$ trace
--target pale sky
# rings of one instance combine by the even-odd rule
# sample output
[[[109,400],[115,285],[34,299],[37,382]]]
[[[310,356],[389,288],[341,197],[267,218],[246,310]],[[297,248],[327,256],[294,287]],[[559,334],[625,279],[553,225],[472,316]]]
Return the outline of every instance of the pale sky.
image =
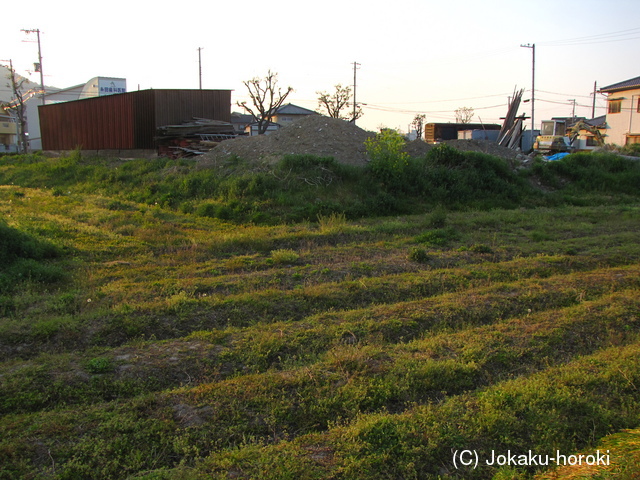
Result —
[[[39,83],[39,73],[28,74],[37,58],[36,36],[20,29],[40,29],[45,84],[62,88],[84,83],[97,76],[126,78],[128,91],[152,88],[198,89],[198,47],[202,47],[202,81],[204,89],[231,89],[233,103],[247,99],[243,80],[264,76],[269,69],[278,73],[280,86],[295,88],[286,101],[317,110],[317,91],[332,91],[335,84],[354,85],[353,62],[358,62],[356,100],[365,104],[358,125],[371,131],[383,126],[406,131],[416,114],[425,113],[427,122],[454,122],[457,107],[474,107],[473,122],[496,123],[506,114],[508,98],[515,89],[525,88],[524,99],[531,98],[532,49],[520,45],[536,44],[535,125],[554,116],[571,116],[576,100],[576,115],[590,117],[594,82],[600,87],[640,76],[640,0],[584,0],[580,2],[484,0],[433,1],[325,0],[315,3],[286,0],[200,1],[110,2],[62,1],[56,2],[35,0],[4,23],[0,60],[12,59],[17,72]],[[604,114],[605,98],[598,93],[596,115]],[[531,114],[530,102],[521,105],[520,113]]]

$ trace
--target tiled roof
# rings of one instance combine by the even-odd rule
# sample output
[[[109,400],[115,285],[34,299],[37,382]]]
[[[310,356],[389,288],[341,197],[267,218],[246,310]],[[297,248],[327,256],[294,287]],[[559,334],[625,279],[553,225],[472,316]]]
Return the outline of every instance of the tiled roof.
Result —
[[[640,76],[625,81],[616,83],[602,88],[599,90],[602,92],[612,92],[634,88],[640,88]]]
[[[301,107],[289,103],[280,107],[277,111],[278,115],[312,115],[317,113],[317,112]]]

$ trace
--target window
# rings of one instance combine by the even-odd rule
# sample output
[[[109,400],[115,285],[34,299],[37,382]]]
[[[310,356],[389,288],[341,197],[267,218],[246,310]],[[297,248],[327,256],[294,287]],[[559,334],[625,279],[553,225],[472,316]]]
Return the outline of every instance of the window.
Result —
[[[639,97],[637,104],[637,112],[640,113],[640,99]]]
[[[626,145],[632,144],[636,144],[640,143],[640,136],[636,135],[628,135],[626,138]]]
[[[608,103],[608,113],[611,114],[620,113],[621,109],[622,99],[610,99]]]
[[[597,147],[598,145],[597,141],[596,141],[595,137],[591,136],[588,136],[586,139],[586,146],[589,147]]]

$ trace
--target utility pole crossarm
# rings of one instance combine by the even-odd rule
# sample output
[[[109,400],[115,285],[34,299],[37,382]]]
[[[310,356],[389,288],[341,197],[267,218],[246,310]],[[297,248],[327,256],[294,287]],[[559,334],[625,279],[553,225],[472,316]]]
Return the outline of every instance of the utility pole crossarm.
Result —
[[[41,101],[42,105],[45,105],[45,87],[43,78],[42,57],[41,53],[40,30],[38,29],[22,29],[23,32],[27,33],[37,33],[38,53],[38,61],[40,77],[41,89],[42,94]]]

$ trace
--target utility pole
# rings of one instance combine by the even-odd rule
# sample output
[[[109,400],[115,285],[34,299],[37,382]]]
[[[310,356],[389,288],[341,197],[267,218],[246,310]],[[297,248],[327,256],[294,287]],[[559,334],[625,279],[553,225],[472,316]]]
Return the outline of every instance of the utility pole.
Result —
[[[572,118],[575,118],[576,99],[569,99],[566,101],[572,102],[573,106],[572,114]]]
[[[355,126],[356,118],[357,107],[356,98],[356,75],[357,67],[361,65],[360,64],[354,61],[353,63],[354,73],[353,95],[353,116],[352,121]]]
[[[534,137],[535,119],[534,115],[535,107],[535,44],[527,44],[525,45],[521,45],[521,47],[528,48],[532,48],[532,86],[531,109],[531,121],[532,119],[531,126],[532,133],[531,137],[532,145],[533,148]]]
[[[29,29],[31,30],[22,29],[23,32],[28,33],[37,33],[38,53],[38,63],[35,70],[40,73],[41,93],[41,104],[45,106],[45,87],[43,78],[42,57],[41,53],[40,30],[38,29]]]
[[[595,118],[596,97],[597,89],[597,81],[594,82],[593,98],[592,109],[592,113],[591,117],[592,119]]]
[[[198,51],[199,71],[199,89],[202,90],[202,70],[201,53],[202,47],[198,47]]]

